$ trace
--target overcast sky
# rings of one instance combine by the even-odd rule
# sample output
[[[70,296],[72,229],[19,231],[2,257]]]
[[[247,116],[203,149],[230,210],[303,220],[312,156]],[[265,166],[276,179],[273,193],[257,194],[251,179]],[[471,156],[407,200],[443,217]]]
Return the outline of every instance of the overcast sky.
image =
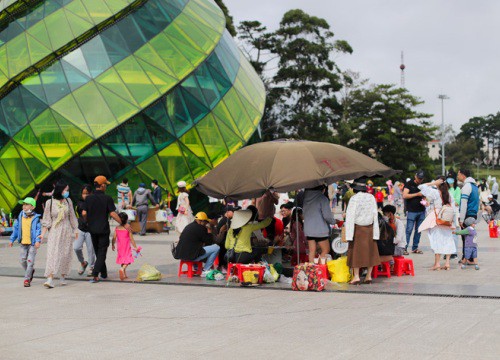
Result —
[[[342,69],[350,69],[358,72],[373,83],[400,83],[400,52],[404,50],[406,85],[410,92],[426,102],[419,110],[434,114],[433,121],[441,124],[441,106],[437,94],[446,94],[451,98],[445,101],[445,123],[452,124],[456,130],[471,117],[500,112],[500,1],[492,0],[307,0],[224,0],[236,24],[243,20],[258,20],[270,29],[275,29],[286,10],[298,8],[312,15],[325,18],[329,23],[336,39],[348,40],[354,50],[353,55],[345,55],[336,60]]]

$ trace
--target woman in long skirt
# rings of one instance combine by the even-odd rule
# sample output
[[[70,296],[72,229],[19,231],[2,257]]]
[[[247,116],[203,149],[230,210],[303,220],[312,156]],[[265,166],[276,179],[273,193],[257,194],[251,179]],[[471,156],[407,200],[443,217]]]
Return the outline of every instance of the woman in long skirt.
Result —
[[[176,209],[178,213],[176,217],[175,226],[176,231],[180,234],[188,224],[194,221],[192,210],[190,205],[188,192],[186,188],[186,182],[180,181],[177,183],[179,194],[177,201],[177,205]]]
[[[69,187],[65,181],[59,180],[56,184],[52,198],[46,202],[42,222],[42,233],[41,238],[43,239],[47,231],[49,232],[47,244],[47,259],[45,273],[47,280],[43,285],[47,288],[54,288],[53,276],[60,274],[60,285],[66,285],[66,276],[70,270],[70,265],[72,257],[73,242],[78,236],[78,224],[72,201],[69,198]]]

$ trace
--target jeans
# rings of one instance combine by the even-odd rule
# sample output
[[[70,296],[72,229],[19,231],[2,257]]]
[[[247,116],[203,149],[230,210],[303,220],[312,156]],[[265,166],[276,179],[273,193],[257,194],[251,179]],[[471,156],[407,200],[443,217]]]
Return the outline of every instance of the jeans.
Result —
[[[137,213],[139,221],[141,226],[140,235],[145,235],[146,233],[147,219],[148,210],[148,206],[146,205],[141,205],[137,207]]]
[[[219,245],[214,244],[212,245],[203,247],[204,251],[205,249],[205,254],[201,255],[192,261],[201,261],[205,259],[207,259],[207,260],[204,266],[204,271],[208,271],[213,266],[214,262],[217,257],[220,248]]]
[[[93,247],[96,253],[96,258],[92,274],[93,277],[98,277],[100,272],[102,278],[107,278],[107,273],[106,260],[107,252],[110,242],[109,237],[111,233],[107,233],[103,234],[91,234],[92,241]]]
[[[36,257],[37,250],[35,246],[31,245],[21,245],[20,248],[20,262],[22,266],[25,271],[25,275],[24,279],[26,280],[30,280],[34,270],[35,257]]]
[[[420,212],[407,212],[406,237],[407,243],[406,250],[410,244],[411,235],[413,230],[415,230],[413,240],[412,251],[417,250],[419,243],[421,234],[417,231],[419,227],[425,218],[425,211]]]
[[[86,243],[88,263],[91,269],[94,267],[95,261],[95,254],[90,233],[78,230],[79,234],[78,239],[74,241],[73,247],[79,262],[82,263],[85,261],[83,254],[83,244]]]

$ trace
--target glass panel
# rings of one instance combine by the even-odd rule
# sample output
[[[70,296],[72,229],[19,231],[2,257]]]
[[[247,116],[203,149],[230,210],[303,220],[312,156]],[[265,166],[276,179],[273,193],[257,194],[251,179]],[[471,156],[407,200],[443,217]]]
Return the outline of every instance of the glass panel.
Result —
[[[222,121],[216,117],[215,118],[217,121],[218,126],[227,147],[230,153],[231,154],[232,154],[242,147],[244,143],[243,142],[239,137],[239,135],[237,135]]]
[[[232,117],[231,114],[224,103],[222,101],[218,103],[218,105],[212,110],[212,114],[219,120],[218,123],[223,122],[230,130],[236,134],[238,134],[238,137],[242,138],[242,136],[238,126],[237,126]]]
[[[134,20],[129,16],[120,21],[114,26],[123,36],[128,48],[129,48],[132,53],[139,49],[142,45],[146,42],[139,30]],[[110,28],[110,30],[114,28]]]
[[[86,133],[80,129],[63,117],[56,112],[53,111],[52,113],[56,121],[59,126],[60,130],[74,155],[76,154],[92,142],[93,139]]]
[[[215,120],[211,114],[208,114],[204,119],[200,121],[196,128],[200,136],[203,140],[203,144],[214,167],[218,165],[229,155],[229,153]]]
[[[158,102],[154,105],[144,110],[143,114],[156,123],[161,129],[161,131],[165,131],[169,132],[174,137],[175,132],[172,124],[166,110],[165,104],[165,100]]]
[[[153,47],[149,44],[145,44],[143,47],[134,54],[135,58],[142,64],[146,62],[154,66],[160,70],[174,78],[176,77],[176,75],[165,62],[158,54]]]
[[[166,131],[155,122],[149,118],[144,114],[139,115],[146,126],[147,129],[153,144],[157,150],[164,148],[175,140],[175,139],[170,133]]]
[[[33,131],[29,125],[27,125],[18,133],[13,138],[17,144],[22,146],[26,150],[34,157],[41,161],[47,167],[49,167],[49,164],[39,143]]]
[[[96,24],[97,24],[96,20],[95,20],[90,16],[82,2],[84,0],[75,0],[73,1],[64,8],[68,10],[77,15],[81,18],[91,23]]]
[[[100,142],[104,144],[110,148],[115,152],[119,154],[124,157],[130,157],[131,155],[128,149],[128,147],[121,128],[119,128],[114,131],[106,135],[105,137],[101,138]]]
[[[138,59],[139,64],[144,70],[152,82],[158,89],[161,93],[165,93],[172,88],[178,83],[178,80],[168,75],[161,71],[157,68],[145,62],[140,59]]]
[[[243,135],[243,139],[247,139],[251,136],[255,129],[253,124],[249,118],[245,110],[243,105],[236,94],[234,89],[231,89],[226,95],[223,100],[236,124],[240,130],[241,134]]]
[[[111,62],[106,52],[106,49],[102,41],[101,37],[97,36],[85,44],[81,47],[84,58],[90,71],[91,76],[94,78],[106,70],[111,66]]]
[[[50,53],[50,50],[41,43],[31,36],[26,34],[31,63],[34,63],[45,56],[46,54]]]
[[[256,126],[258,125],[262,116],[262,114],[243,96],[237,92],[233,89],[238,95],[238,97],[243,105],[246,112],[251,122]]]
[[[23,86],[18,87],[20,93],[22,97],[22,103],[23,101],[25,112],[26,110],[28,120],[31,121],[43,111],[47,108],[47,105],[30,92]]]
[[[188,164],[188,166],[191,172],[193,177],[191,178],[196,179],[202,176],[206,173],[211,170],[209,166],[208,166],[198,158],[195,154],[191,152],[188,148],[181,144],[179,144],[182,150]]]
[[[89,69],[81,48],[78,48],[63,57],[62,60],[70,64],[88,77],[91,78],[92,76]]]
[[[9,189],[9,191],[13,191],[14,192],[16,191],[14,186],[11,181],[10,177],[4,169],[4,168],[0,162],[0,181],[3,186],[4,184],[4,188],[3,190]],[[13,175],[15,174],[10,174]],[[0,188],[1,190],[1,186]]]
[[[126,140],[132,159],[130,159],[136,163],[139,162],[147,158],[153,154],[155,150],[150,139],[145,125],[141,118],[135,117],[130,121],[124,124],[122,128],[124,136]]]
[[[166,189],[170,189],[171,187],[166,176],[164,172],[161,164],[158,157],[155,155],[138,165],[137,166],[145,175],[149,177],[150,181],[154,179],[158,180],[158,184],[161,188]]]
[[[165,98],[165,103],[166,107],[168,116],[172,121],[173,126],[176,134],[179,137],[194,125],[192,122],[183,99],[178,88],[177,88]]]
[[[200,138],[196,128],[193,128],[185,134],[180,138],[181,143],[187,147],[191,152],[208,166],[211,167],[212,165],[208,156],[203,146],[203,142]]]
[[[25,196],[28,192],[33,186],[34,182],[25,164],[22,160],[16,148],[13,143],[10,143],[0,151],[0,157],[1,163],[11,179],[14,186],[17,192],[21,197]]]
[[[115,174],[124,169],[132,166],[132,163],[118,154],[113,152],[112,149],[106,147],[105,145],[101,144],[101,150],[105,156],[105,160],[110,171],[110,174]]]
[[[119,124],[127,120],[139,111],[137,107],[126,101],[114,93],[98,84],[98,88],[104,98],[110,109],[113,112]]]
[[[96,80],[97,83],[108,89],[112,91],[130,103],[138,107],[139,105],[128,89],[123,82],[121,78],[114,68],[111,68],[99,76]]]
[[[83,19],[69,11],[64,11],[65,15],[66,16],[70,26],[74,38],[76,38],[87,31],[93,27],[93,24],[88,21]]]
[[[106,2],[101,0],[84,0],[83,3],[87,11],[90,15],[95,21],[97,23],[101,22],[112,16],[113,14],[106,4]]]
[[[6,44],[6,49],[8,56],[8,67],[10,76],[14,76],[25,69],[30,66],[30,61],[27,44],[26,35],[22,34]]]
[[[81,111],[72,94],[70,94],[50,107],[66,119],[88,134],[92,136],[92,132],[87,123]]]
[[[180,87],[191,95],[195,100],[201,104],[206,107],[208,107],[208,104],[205,99],[200,88],[198,83],[197,83],[195,74],[198,73],[198,68],[194,73],[183,81],[180,85]]]
[[[196,44],[196,48],[202,51],[207,54],[213,49],[214,43],[218,40],[219,36],[217,36],[210,38],[202,32],[200,28],[195,25],[187,15],[183,13],[178,16],[175,21],[176,24],[179,28],[184,37],[191,40],[191,42]]]
[[[17,87],[4,98],[2,99],[1,103],[3,111],[9,131],[9,134],[12,136],[20,130],[24,126],[28,123],[27,116],[24,109],[24,104],[23,104],[21,95]]]
[[[45,26],[46,25],[42,23],[38,25],[31,28],[27,30],[27,36],[30,36],[36,39],[44,45],[47,49],[51,49],[53,48],[48,34],[47,29]]]
[[[144,107],[160,97],[161,95],[146,74],[135,58],[131,57],[124,60],[115,66],[116,69],[122,79],[125,79],[125,84],[139,104]]]
[[[125,40],[120,31],[108,31],[110,30],[102,32],[100,36],[108,54],[110,60],[113,65],[117,63],[131,54],[131,52]]]
[[[75,90],[87,83],[90,79],[90,78],[76,68],[71,65],[65,61],[61,60],[61,64],[70,87],[73,92]]]
[[[52,45],[52,49],[55,50],[60,48],[65,45],[73,39],[73,34],[70,27],[67,19],[63,12],[57,12],[44,19],[45,24],[47,28],[49,37]],[[38,24],[42,26],[42,23]]]
[[[160,34],[149,42],[151,45],[164,61],[173,71],[179,79],[183,78],[189,74],[193,68],[192,64],[187,60],[184,56],[172,43],[165,34]]]
[[[203,117],[210,111],[189,93],[183,89],[181,88],[180,90],[184,99],[187,108],[191,118],[193,122],[197,122],[203,118]]]
[[[116,127],[118,124],[113,114],[109,108],[95,84],[91,82],[77,90],[73,93],[74,97],[80,108],[87,123],[91,129],[95,138],[99,138],[100,136]]]
[[[133,19],[137,28],[142,35],[144,42],[145,43],[165,28],[168,23],[167,21],[163,26],[161,23],[157,23],[151,20],[151,15],[148,10],[148,6],[143,6],[135,12],[130,15]]]
[[[66,95],[70,93],[70,89],[68,85],[67,81],[62,70],[62,66],[58,61],[51,66],[40,73],[40,75],[45,92],[47,96],[47,100],[49,104],[53,104]]]
[[[111,178],[111,173],[107,165],[107,161],[103,161],[104,157],[101,151],[99,144],[96,144],[87,150],[79,157],[84,176],[84,178],[89,179],[94,179],[97,174],[101,174],[107,177],[107,178]]]
[[[161,163],[166,172],[167,177],[170,183],[175,184],[179,181],[183,181],[190,182],[192,179],[192,177],[183,155],[181,151],[177,142],[175,142],[160,152],[158,155]]]
[[[217,86],[212,78],[210,73],[205,63],[198,68],[194,74],[203,94],[207,104],[208,104],[209,108],[213,108],[217,104],[221,97],[221,96],[217,88]]]
[[[47,167],[40,161],[27,151],[23,148],[17,144],[17,149],[20,155],[24,161],[26,165],[28,170],[31,174],[36,183],[39,183],[45,179],[51,173],[51,169]],[[29,186],[30,191],[33,186]]]

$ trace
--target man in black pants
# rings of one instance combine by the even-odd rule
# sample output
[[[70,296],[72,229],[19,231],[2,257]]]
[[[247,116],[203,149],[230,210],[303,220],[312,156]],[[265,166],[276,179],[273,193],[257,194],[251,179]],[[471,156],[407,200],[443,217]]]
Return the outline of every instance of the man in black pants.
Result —
[[[96,259],[92,275],[92,283],[99,282],[99,273],[103,279],[107,278],[106,256],[110,241],[110,229],[108,217],[110,216],[121,225],[121,220],[117,214],[113,199],[104,193],[109,182],[104,176],[97,176],[94,180],[95,191],[86,198],[82,208],[82,215],[88,224],[88,231],[90,232],[95,253],[96,253]]]

